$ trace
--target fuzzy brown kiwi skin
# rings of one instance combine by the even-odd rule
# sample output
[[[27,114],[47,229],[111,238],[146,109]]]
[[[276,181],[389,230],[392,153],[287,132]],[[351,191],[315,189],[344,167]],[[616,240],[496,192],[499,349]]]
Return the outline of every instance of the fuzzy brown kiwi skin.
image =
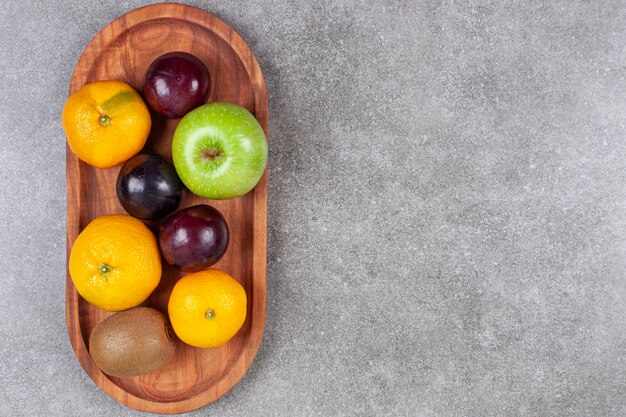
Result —
[[[93,330],[89,338],[89,352],[96,365],[105,373],[112,376],[125,377],[136,376],[155,371],[164,366],[172,358],[175,348],[175,344],[165,316],[157,310],[149,307],[136,307],[129,310],[116,313],[98,324]]]

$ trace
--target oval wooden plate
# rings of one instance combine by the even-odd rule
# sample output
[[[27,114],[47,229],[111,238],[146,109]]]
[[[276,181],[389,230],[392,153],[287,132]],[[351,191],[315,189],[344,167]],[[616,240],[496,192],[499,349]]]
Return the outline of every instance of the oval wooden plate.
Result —
[[[102,320],[112,314],[89,304],[79,296],[68,273],[66,277],[66,317],[69,336],[78,360],[88,374],[101,389],[117,401],[138,410],[171,414],[187,412],[211,403],[232,388],[243,376],[253,361],[262,337],[265,317],[266,266],[267,170],[254,190],[240,198],[222,201],[208,201],[187,192],[180,208],[200,203],[207,203],[219,209],[227,220],[231,234],[229,247],[224,257],[215,267],[226,271],[241,282],[248,296],[248,315],[245,323],[237,335],[223,347],[212,349],[193,348],[177,340],[175,357],[162,370],[142,376],[130,378],[109,377],[98,369],[89,356],[87,342],[92,329]],[[71,80],[70,95],[87,83],[99,80],[123,80],[141,92],[141,81],[148,66],[158,56],[171,51],[186,51],[198,57],[205,63],[212,77],[212,86],[209,101],[225,101],[242,105],[254,114],[267,134],[268,112],[266,87],[260,68],[253,54],[241,37],[224,22],[207,12],[193,7],[176,4],[158,4],[134,10],[116,19],[95,36],[80,57]],[[115,184],[120,166],[109,169],[96,169],[78,160],[68,147],[66,155],[67,215],[67,257],[78,234],[91,220],[100,215],[124,212],[116,197]],[[158,153],[171,160],[171,138],[178,121],[164,119],[153,114],[153,126],[145,151]],[[165,264],[161,283],[145,304],[166,313],[169,295],[174,284],[182,274]]]

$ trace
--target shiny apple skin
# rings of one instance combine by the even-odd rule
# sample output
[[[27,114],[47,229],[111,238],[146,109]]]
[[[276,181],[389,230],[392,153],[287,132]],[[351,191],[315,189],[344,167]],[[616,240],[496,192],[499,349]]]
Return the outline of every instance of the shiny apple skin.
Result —
[[[190,111],[204,103],[210,91],[211,81],[209,73],[206,67],[199,59],[192,55],[184,52],[171,52],[157,58],[149,67],[143,79],[142,90],[144,97],[151,108],[158,113],[168,118],[180,118]]]
[[[116,186],[117,196],[123,208],[131,215],[142,220],[158,220],[174,212],[180,204],[185,187],[177,174],[173,165],[157,154],[141,154],[132,158],[123,165],[118,175]]]
[[[159,228],[159,245],[164,259],[171,265],[184,272],[195,272],[206,268],[218,262],[227,250],[229,239],[229,231],[228,226],[224,218],[218,210],[208,205],[202,204],[181,210],[168,217]]]

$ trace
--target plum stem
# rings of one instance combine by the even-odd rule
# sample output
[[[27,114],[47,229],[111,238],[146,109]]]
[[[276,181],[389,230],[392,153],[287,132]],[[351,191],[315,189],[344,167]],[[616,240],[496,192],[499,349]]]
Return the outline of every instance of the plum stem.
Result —
[[[213,309],[208,309],[205,314],[205,318],[211,320],[215,318],[215,313]]]

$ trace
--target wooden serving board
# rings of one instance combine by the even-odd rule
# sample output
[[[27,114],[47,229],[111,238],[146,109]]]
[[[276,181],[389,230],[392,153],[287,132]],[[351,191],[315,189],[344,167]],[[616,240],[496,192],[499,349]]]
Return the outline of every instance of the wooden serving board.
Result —
[[[214,349],[203,349],[191,347],[177,340],[175,357],[161,370],[138,377],[126,378],[109,377],[98,369],[89,356],[87,343],[92,329],[102,320],[112,314],[89,304],[79,296],[68,273],[66,277],[66,316],[68,332],[77,358],[87,373],[102,390],[119,402],[137,410],[171,414],[187,412],[211,403],[232,388],[243,376],[253,361],[262,337],[265,319],[267,216],[267,170],[254,190],[240,198],[222,201],[209,201],[186,192],[180,208],[205,202],[219,209],[227,221],[231,232],[229,247],[224,257],[215,267],[224,270],[242,283],[248,296],[248,315],[245,323],[237,335],[224,346]],[[117,18],[96,35],[83,52],[76,66],[70,85],[70,95],[87,83],[99,80],[122,80],[141,92],[141,81],[150,63],[159,56],[169,51],[186,51],[196,56],[205,63],[213,80],[209,101],[225,101],[242,105],[254,114],[267,134],[268,114],[267,92],[261,71],[255,57],[242,38],[224,22],[207,12],[193,7],[177,4],[158,4],[137,9]],[[116,197],[115,184],[120,166],[109,169],[96,169],[82,162],[67,148],[66,154],[67,216],[67,257],[78,234],[91,220],[100,215],[124,212]],[[168,120],[153,114],[152,130],[144,151],[158,153],[171,161],[171,139],[178,120]],[[161,283],[144,305],[155,307],[166,314],[169,295],[174,284],[183,275],[164,262]],[[159,223],[151,223],[153,231]]]

